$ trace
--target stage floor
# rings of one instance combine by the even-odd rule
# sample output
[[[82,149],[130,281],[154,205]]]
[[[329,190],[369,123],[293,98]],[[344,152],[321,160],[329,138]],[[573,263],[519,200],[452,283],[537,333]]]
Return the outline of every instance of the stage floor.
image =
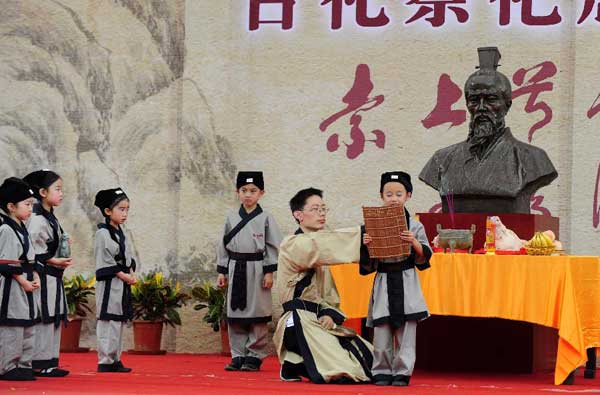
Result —
[[[316,385],[305,381],[301,383],[284,383],[279,380],[279,364],[276,358],[270,357],[264,362],[262,371],[257,373],[225,372],[223,368],[230,358],[214,355],[174,354],[159,356],[122,355],[125,365],[134,369],[130,374],[105,373],[98,374],[96,370],[96,354],[92,352],[83,354],[61,354],[61,366],[71,370],[71,374],[63,379],[40,378],[34,382],[14,382],[0,381],[0,394],[43,394],[47,395],[70,394],[180,394],[297,394],[314,395],[318,393],[337,394],[458,394],[462,395],[479,394],[581,394],[600,393],[600,378],[585,381],[580,370],[573,386],[554,386],[552,373],[531,375],[507,374],[496,375],[486,374],[443,373],[416,371],[409,387],[377,387],[373,385]]]

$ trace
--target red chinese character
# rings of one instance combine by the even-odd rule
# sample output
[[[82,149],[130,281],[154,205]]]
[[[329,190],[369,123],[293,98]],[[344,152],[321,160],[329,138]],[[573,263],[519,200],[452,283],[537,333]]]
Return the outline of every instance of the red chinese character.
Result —
[[[588,119],[589,119],[593,118],[596,114],[600,112],[600,94],[599,94],[588,111],[587,110],[587,115]]]
[[[452,106],[462,98],[463,93],[460,87],[453,82],[448,74],[442,74],[439,79],[437,90],[437,102],[433,110],[428,114],[426,118],[421,121],[424,127],[428,129],[449,122],[451,123],[450,128],[454,126],[460,125],[466,121],[466,110],[453,110]]]
[[[600,210],[599,199],[600,177],[600,166],[599,164],[595,185],[593,201],[593,211],[592,218],[593,226],[594,228],[598,228],[600,224]]]
[[[411,0],[405,5],[420,5],[420,7],[417,11],[405,24],[409,24],[424,17],[425,16],[433,13],[433,15],[425,18],[433,27],[439,27],[445,24],[447,8],[453,11],[459,23],[464,23],[468,21],[469,15],[467,11],[461,7],[466,4],[466,0]]]
[[[295,4],[296,0],[250,0],[249,17],[249,29],[253,31],[258,29],[260,24],[281,24],[283,30],[290,30],[293,26],[293,8]],[[260,20],[260,6],[264,4],[280,4],[282,9],[282,15],[281,20]]]
[[[536,211],[543,215],[550,216],[551,216],[551,214],[550,210],[545,207],[542,206],[544,200],[544,196],[542,195],[532,195],[531,198],[530,203],[530,207],[531,211]]]
[[[585,0],[585,2],[583,10],[581,15],[578,21],[577,20],[577,24],[582,24],[591,14],[596,3],[596,0]],[[600,22],[600,4],[599,2],[597,9],[597,13],[595,19],[595,20]]]
[[[533,26],[542,26],[555,25],[561,22],[562,18],[556,5],[550,15],[540,16],[533,15],[533,0],[500,0],[499,11],[499,21],[501,26],[509,25],[511,18],[511,2],[517,3],[522,2],[521,11],[521,22],[526,25]],[[491,4],[497,0],[490,0]]]
[[[359,64],[356,69],[354,82],[352,87],[343,98],[342,102],[347,104],[346,108],[334,114],[323,121],[319,127],[321,131],[326,131],[329,126],[345,115],[352,113],[349,122],[351,126],[350,135],[352,142],[349,144],[343,143],[346,147],[346,156],[350,159],[354,159],[364,152],[364,146],[367,141],[374,143],[378,148],[383,149],[385,146],[385,134],[380,130],[374,130],[370,132],[375,138],[368,141],[359,125],[363,117],[358,112],[366,112],[378,106],[384,102],[384,95],[379,95],[372,98],[369,96],[374,87],[370,77],[370,70],[367,64]],[[340,146],[338,133],[335,133],[329,137],[327,144],[327,149],[331,152],[337,151]]]
[[[535,132],[551,122],[553,115],[553,111],[547,103],[543,102],[535,103],[539,95],[543,92],[553,91],[553,83],[549,81],[541,82],[556,75],[557,69],[554,63],[547,61],[539,64],[529,69],[522,68],[516,71],[513,77],[513,82],[521,88],[514,90],[512,96],[513,100],[524,95],[530,95],[525,107],[526,113],[532,113],[538,111],[544,112],[544,118],[533,125],[530,129],[528,135],[528,141],[531,142]],[[528,72],[538,69],[536,74],[529,78],[525,84],[525,78]]]
[[[356,22],[359,26],[366,27],[379,27],[387,25],[390,21],[385,12],[384,6],[380,8],[379,14],[375,17],[371,17],[367,15],[368,1],[370,0],[323,0],[321,6],[331,3],[332,17],[331,28],[336,31],[342,27],[342,11],[344,3],[349,6],[355,4],[355,14]]]

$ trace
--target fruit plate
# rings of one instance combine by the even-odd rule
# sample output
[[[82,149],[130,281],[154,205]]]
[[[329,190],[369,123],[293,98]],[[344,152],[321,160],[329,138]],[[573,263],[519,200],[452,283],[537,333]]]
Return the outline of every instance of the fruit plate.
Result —
[[[528,255],[550,255],[555,251],[555,247],[554,246],[546,247],[534,247],[526,246],[525,248],[527,252]]]

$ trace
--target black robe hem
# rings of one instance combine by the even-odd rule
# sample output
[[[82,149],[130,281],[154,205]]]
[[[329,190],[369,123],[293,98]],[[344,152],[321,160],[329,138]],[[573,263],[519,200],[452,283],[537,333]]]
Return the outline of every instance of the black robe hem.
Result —
[[[428,317],[430,312],[424,311],[422,312],[406,314],[400,317],[396,316],[387,316],[378,318],[373,320],[372,325],[374,327],[389,324],[396,328],[402,325],[408,321],[419,321]]]
[[[271,321],[272,320],[272,316],[266,316],[264,317],[247,317],[249,318],[227,317],[226,319],[228,324],[238,324],[242,325],[246,324],[267,323]]]
[[[273,264],[275,265],[269,265],[263,266],[263,274],[272,273],[277,271],[277,264]]]
[[[217,273],[221,274],[228,275],[228,268],[224,266],[217,265]]]
[[[21,327],[30,327],[35,325],[37,320],[39,319],[21,319],[8,318],[4,319],[0,319],[0,326]]]

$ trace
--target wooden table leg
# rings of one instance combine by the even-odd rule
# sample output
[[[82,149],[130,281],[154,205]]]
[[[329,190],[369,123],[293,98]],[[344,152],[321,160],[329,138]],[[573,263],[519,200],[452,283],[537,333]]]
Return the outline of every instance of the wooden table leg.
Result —
[[[587,349],[587,357],[588,359],[585,366],[584,377],[584,378],[588,379],[592,379],[595,378],[596,364],[596,348],[591,348]]]

